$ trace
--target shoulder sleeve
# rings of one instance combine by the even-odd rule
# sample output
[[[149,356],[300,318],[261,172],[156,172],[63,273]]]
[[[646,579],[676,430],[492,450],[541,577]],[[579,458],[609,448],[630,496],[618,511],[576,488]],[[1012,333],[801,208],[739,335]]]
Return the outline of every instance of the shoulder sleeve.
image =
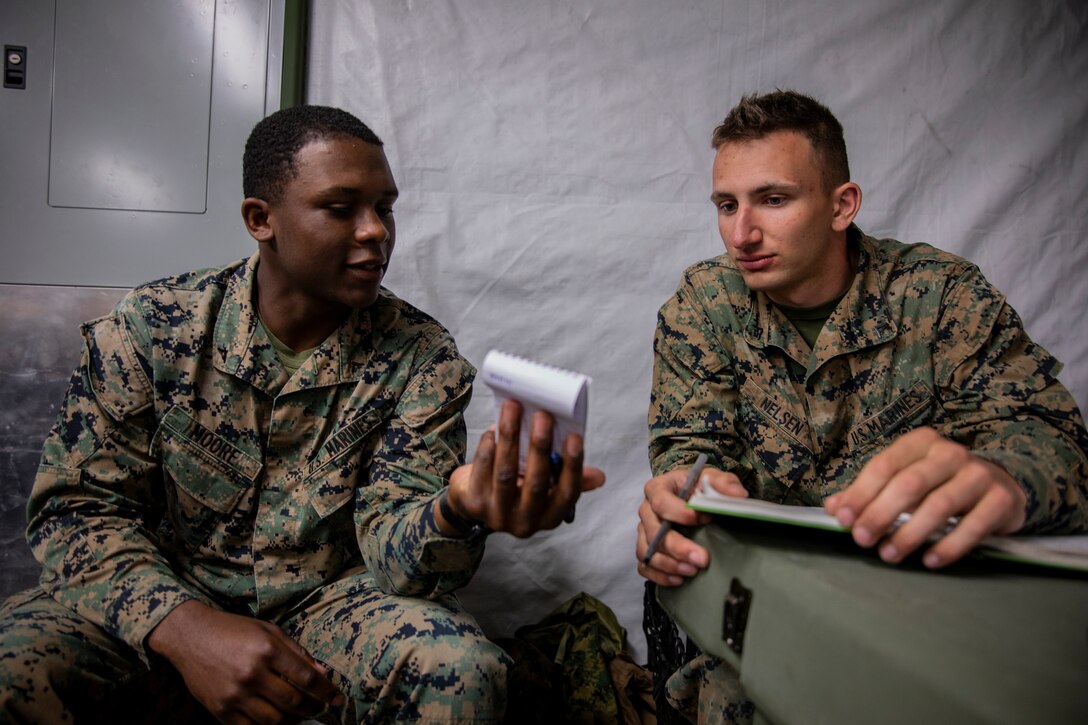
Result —
[[[702,298],[689,270],[684,276],[676,293],[660,308],[654,343],[654,364],[648,420],[650,437],[649,449],[650,465],[654,475],[660,475],[676,467],[691,464],[700,452],[707,454],[709,465],[736,473],[743,481],[748,473],[740,469],[738,441],[734,433],[734,424],[737,390],[729,344],[742,331],[735,329],[716,329],[709,319]]]
[[[419,346],[411,368],[409,382],[396,406],[395,413],[371,462],[370,485],[359,489],[366,505],[358,508],[356,525],[361,534],[361,545],[365,563],[384,591],[405,595],[435,597],[463,586],[471,579],[483,554],[484,538],[453,539],[442,536],[434,517],[436,495],[445,487],[454,469],[463,462],[466,448],[466,430],[463,416],[470,399],[475,369],[458,352],[449,332],[438,330]]]
[[[935,380],[942,400],[943,418],[942,433],[1006,469],[1023,486],[1029,498],[1024,532],[1074,533],[1088,531],[1088,437],[1080,411],[1068,390],[1056,379],[1062,364],[1028,337],[1017,314],[973,265],[953,280],[944,295],[936,332],[934,356]]]
[[[41,586],[59,601],[143,653],[143,641],[158,622],[179,603],[197,596],[178,580],[157,547],[152,533],[162,512],[163,502],[158,464],[149,451],[155,430],[151,387],[145,365],[146,349],[135,346],[130,315],[120,312],[83,325],[84,349],[56,422],[44,446],[42,458],[28,504],[27,540],[44,568]]]

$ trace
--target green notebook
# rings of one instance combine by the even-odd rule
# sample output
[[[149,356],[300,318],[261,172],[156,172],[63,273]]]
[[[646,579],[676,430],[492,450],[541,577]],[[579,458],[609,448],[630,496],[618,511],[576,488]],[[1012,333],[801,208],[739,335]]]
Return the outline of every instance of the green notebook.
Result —
[[[1015,561],[1035,565],[1077,571],[1088,572],[1088,535],[1072,536],[991,536],[983,540],[975,551],[975,555]],[[723,496],[717,492],[695,491],[688,503],[689,507],[706,513],[764,521],[829,531],[848,532],[838,521],[821,507],[811,506],[793,506],[758,500]],[[909,514],[902,514],[893,526],[898,525],[909,518]],[[951,519],[949,525],[954,526],[957,520]]]

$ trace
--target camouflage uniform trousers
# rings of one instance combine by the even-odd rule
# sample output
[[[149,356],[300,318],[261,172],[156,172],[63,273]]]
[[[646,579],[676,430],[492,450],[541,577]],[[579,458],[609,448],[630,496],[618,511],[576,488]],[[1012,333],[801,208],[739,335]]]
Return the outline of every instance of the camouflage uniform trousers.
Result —
[[[684,665],[671,676],[666,683],[665,692],[670,705],[690,721],[699,725],[751,725],[756,708],[743,691],[738,672],[724,660],[710,655],[702,654]]]
[[[450,594],[435,601],[382,594],[369,574],[360,570],[316,591],[295,608],[273,621],[329,669],[331,678],[348,697],[342,711],[320,715],[321,722],[356,723],[402,721],[428,723],[499,723],[505,710],[506,674],[511,661],[500,647],[488,641],[474,620]],[[71,722],[215,722],[187,691],[179,674],[165,661],[152,655],[149,668],[132,648],[61,605],[37,588],[13,596],[0,607],[0,722],[54,723]]]

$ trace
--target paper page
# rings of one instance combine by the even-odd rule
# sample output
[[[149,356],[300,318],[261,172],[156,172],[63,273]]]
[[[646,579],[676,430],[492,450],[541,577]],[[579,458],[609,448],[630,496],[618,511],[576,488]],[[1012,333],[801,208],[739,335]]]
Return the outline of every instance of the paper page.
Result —
[[[977,555],[1070,570],[1088,571],[1088,535],[1070,536],[1011,536],[989,536],[981,542],[975,551]],[[729,497],[712,490],[695,492],[687,505],[702,512],[783,523],[832,531],[849,531],[821,507],[809,506],[792,506],[751,499]],[[909,519],[909,514],[901,514],[893,528]],[[941,534],[936,534],[931,540],[937,540]],[[954,525],[957,519],[952,519],[949,524]]]
[[[980,544],[980,552],[987,556],[1034,564],[1040,564],[1058,568],[1088,572],[1088,535],[1070,536],[1013,536],[990,536]]]
[[[832,531],[848,531],[838,521],[821,507],[809,506],[790,506],[748,498],[727,497],[715,491],[695,491],[688,503],[689,507],[712,514],[723,514],[753,519],[786,523]]]

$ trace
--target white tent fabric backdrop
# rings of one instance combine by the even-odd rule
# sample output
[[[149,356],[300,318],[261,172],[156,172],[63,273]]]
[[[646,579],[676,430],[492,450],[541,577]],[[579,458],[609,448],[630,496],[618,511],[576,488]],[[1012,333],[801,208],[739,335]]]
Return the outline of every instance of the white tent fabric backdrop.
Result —
[[[1085,410],[1088,399],[1088,244],[1084,240],[1088,218],[1088,6],[1077,0],[1047,3],[889,0],[867,2],[536,0],[313,2],[307,102],[342,106],[363,118],[382,137],[402,194],[397,206],[398,244],[385,285],[448,325],[464,354],[477,365],[492,347],[591,374],[587,458],[609,475],[606,487],[583,498],[575,524],[522,541],[502,534],[491,537],[483,567],[462,597],[492,636],[508,635],[583,590],[611,605],[628,631],[636,657],[645,658],[641,621],[642,581],[633,568],[636,513],[648,475],[646,421],[656,309],[673,291],[685,265],[721,252],[710,192],[710,132],[743,93],[789,87],[817,95],[844,123],[854,178],[865,192],[859,224],[868,234],[931,243],[975,261],[1022,315],[1032,336],[1067,365],[1060,377]],[[492,396],[480,383],[469,410],[470,450],[493,417]]]

